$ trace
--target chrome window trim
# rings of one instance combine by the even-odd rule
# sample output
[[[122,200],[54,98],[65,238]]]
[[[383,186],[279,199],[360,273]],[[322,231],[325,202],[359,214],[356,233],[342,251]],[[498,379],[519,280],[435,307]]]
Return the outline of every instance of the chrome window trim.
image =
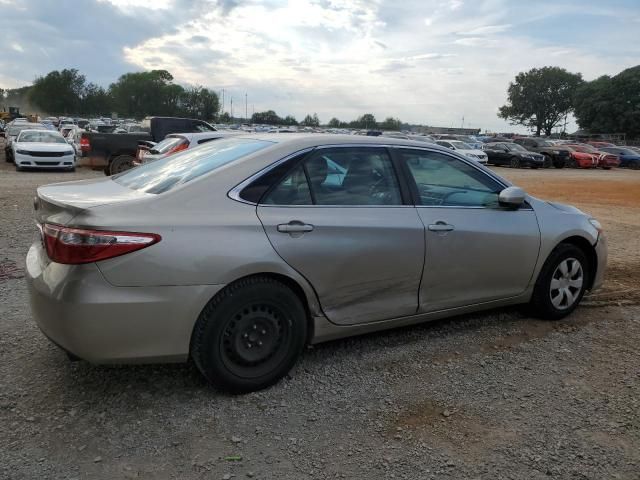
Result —
[[[493,210],[493,208],[480,206],[434,206],[412,205],[268,205],[251,202],[245,200],[240,197],[240,192],[251,183],[278,166],[296,156],[316,150],[339,148],[360,148],[364,147],[371,148],[408,149],[437,153],[445,155],[457,160],[461,161],[479,171],[493,180],[504,188],[511,186],[490,170],[484,168],[476,162],[461,155],[457,155],[443,147],[439,148],[429,148],[429,145],[423,146],[395,144],[354,143],[352,144],[331,144],[308,147],[297,151],[284,157],[265,167],[252,175],[231,189],[226,195],[231,199],[248,205],[270,207],[286,208],[325,207],[336,208],[340,207],[357,208],[444,208],[489,209]],[[531,208],[522,210],[533,210]]]
[[[250,205],[258,205],[257,203],[246,201],[240,197],[240,192],[251,183],[280,165],[297,156],[312,151],[316,147],[309,147],[295,152],[284,157],[265,167],[252,175],[231,189],[227,194],[228,197],[238,202]]]

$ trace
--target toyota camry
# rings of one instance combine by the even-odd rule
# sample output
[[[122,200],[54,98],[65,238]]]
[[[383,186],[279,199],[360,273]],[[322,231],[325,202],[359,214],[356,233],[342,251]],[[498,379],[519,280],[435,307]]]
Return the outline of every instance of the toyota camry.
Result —
[[[562,319],[576,308],[585,293],[601,285],[608,253],[600,222],[575,208],[534,198],[474,160],[436,145],[393,138],[306,134],[261,134],[217,140],[111,177],[40,186],[33,203],[41,239],[31,246],[25,262],[33,316],[43,333],[72,356],[97,363],[192,361],[212,384],[232,392],[247,392],[267,387],[285,375],[308,344],[507,305],[527,304],[533,315],[550,320]]]

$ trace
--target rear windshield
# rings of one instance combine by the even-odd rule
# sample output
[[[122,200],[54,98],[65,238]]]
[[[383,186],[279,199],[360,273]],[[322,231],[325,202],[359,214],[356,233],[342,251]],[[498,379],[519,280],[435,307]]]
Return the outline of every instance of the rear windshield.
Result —
[[[148,193],[158,194],[165,192],[199,177],[235,160],[270,146],[273,142],[251,139],[246,139],[233,138],[204,144],[181,153],[151,162],[111,177],[116,182],[126,187]]]
[[[181,137],[169,137],[160,142],[154,146],[151,150],[152,153],[157,154],[162,154],[166,153],[173,148],[179,145],[184,139]]]

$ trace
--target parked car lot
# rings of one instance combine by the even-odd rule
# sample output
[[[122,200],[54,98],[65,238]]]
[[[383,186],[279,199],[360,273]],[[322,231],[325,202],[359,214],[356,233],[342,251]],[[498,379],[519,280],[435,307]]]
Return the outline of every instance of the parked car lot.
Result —
[[[89,475],[95,478],[222,478],[226,476],[262,478],[391,478],[580,478],[635,478],[638,464],[640,393],[636,339],[640,333],[640,234],[639,172],[617,169],[609,171],[495,169],[535,195],[577,205],[602,220],[610,240],[609,271],[605,286],[563,323],[539,322],[512,308],[324,344],[307,350],[290,378],[263,392],[231,398],[208,388],[192,365],[97,367],[82,362],[70,364],[66,356],[41,335],[28,312],[22,260],[34,236],[32,199],[36,186],[73,179],[104,178],[102,173],[79,168],[75,173],[49,172],[15,173],[12,166],[0,161],[0,225],[4,234],[0,238],[0,296],[3,321],[0,326],[0,432],[4,441],[0,454],[0,478],[71,478]]]

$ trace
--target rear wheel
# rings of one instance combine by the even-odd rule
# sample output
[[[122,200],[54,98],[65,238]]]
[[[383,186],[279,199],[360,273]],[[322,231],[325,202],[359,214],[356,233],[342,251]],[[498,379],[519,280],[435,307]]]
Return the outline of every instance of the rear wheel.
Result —
[[[133,163],[134,157],[127,155],[121,155],[116,157],[110,162],[109,169],[109,174],[114,175],[125,171],[133,168]]]
[[[196,324],[191,340],[191,355],[198,368],[211,384],[236,394],[263,389],[277,382],[293,367],[305,344],[307,332],[306,311],[298,296],[279,281],[266,277],[252,277],[230,285],[212,299],[202,312]]]
[[[544,155],[544,159],[543,168],[550,168],[553,164],[552,157],[547,154],[542,154]]]
[[[553,166],[557,169],[561,169],[565,167],[565,160],[561,159],[557,159],[553,161]]]
[[[567,160],[566,165],[569,168],[578,168],[578,166],[576,160],[573,158],[571,158]]]
[[[560,244],[549,256],[538,277],[531,300],[530,306],[534,315],[544,319],[555,320],[563,318],[575,310],[585,292],[589,275],[589,265],[586,256],[582,250],[574,245],[568,244]]]
[[[513,168],[520,168],[520,160],[518,157],[514,156],[515,157],[511,157],[510,162],[510,166]]]

